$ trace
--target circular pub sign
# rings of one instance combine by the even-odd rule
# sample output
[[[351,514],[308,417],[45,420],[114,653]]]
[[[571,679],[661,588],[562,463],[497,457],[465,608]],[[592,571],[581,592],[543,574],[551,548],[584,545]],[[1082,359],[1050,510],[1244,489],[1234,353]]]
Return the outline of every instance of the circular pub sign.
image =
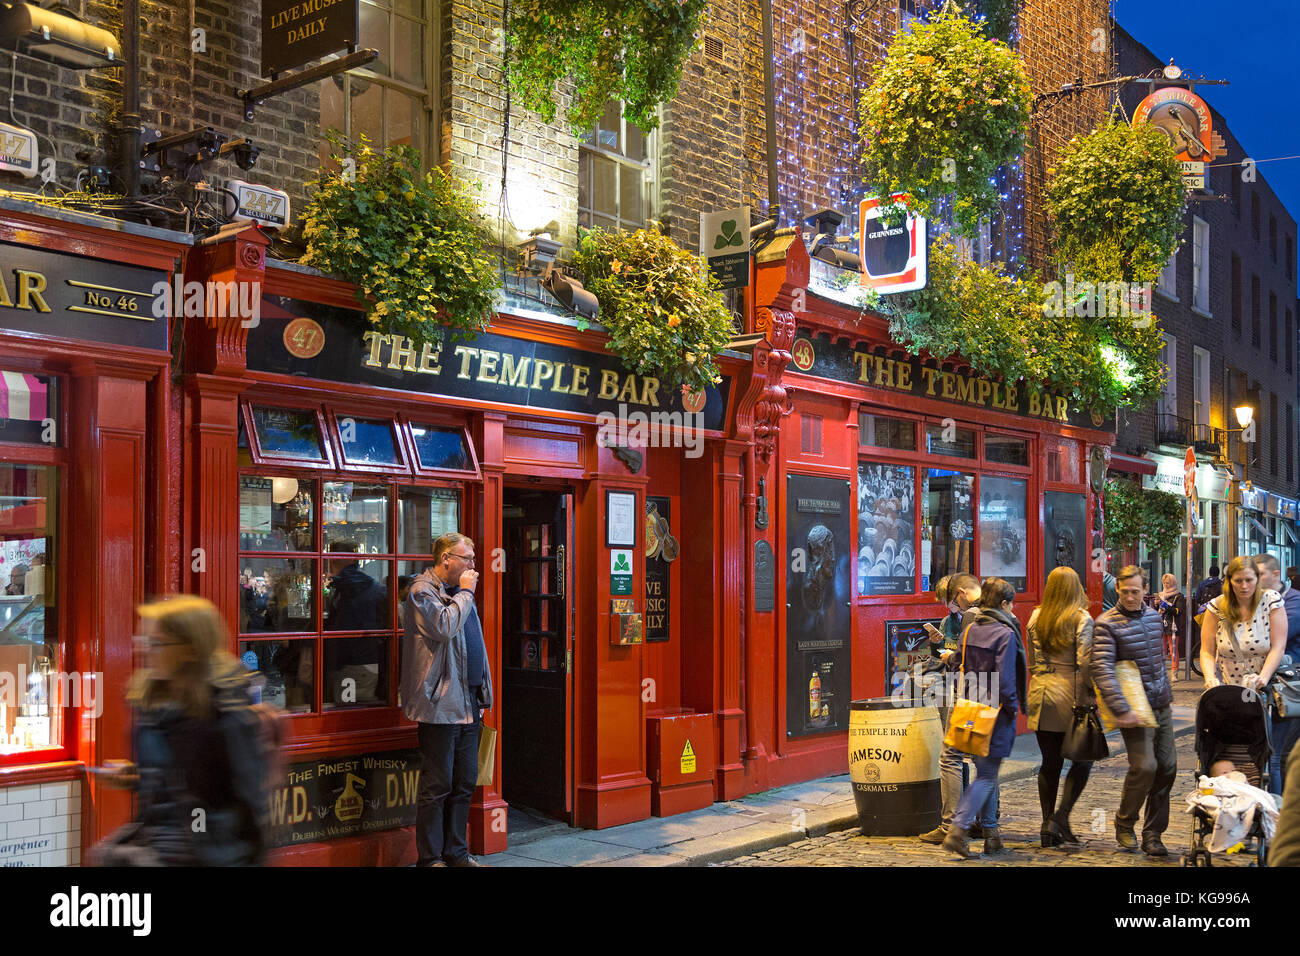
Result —
[[[299,317],[290,322],[284,329],[283,342],[287,351],[294,357],[304,359],[313,358],[321,352],[325,343],[325,335],[321,326],[311,318]]]
[[[684,410],[688,413],[693,414],[699,413],[704,408],[706,401],[706,395],[704,391],[692,389],[688,386],[682,386],[681,393],[681,399]]]
[[[805,338],[799,338],[793,344],[791,350],[793,364],[801,371],[807,371],[811,369],[815,361],[815,352],[812,342]]]

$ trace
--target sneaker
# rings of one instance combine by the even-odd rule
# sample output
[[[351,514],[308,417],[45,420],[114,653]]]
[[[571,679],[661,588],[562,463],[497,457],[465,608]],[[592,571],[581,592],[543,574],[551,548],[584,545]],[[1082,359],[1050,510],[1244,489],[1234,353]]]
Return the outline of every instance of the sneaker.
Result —
[[[1118,823],[1115,824],[1115,833],[1116,841],[1121,848],[1127,851],[1130,851],[1138,849],[1139,844],[1134,830],[1130,827],[1125,827]]]
[[[467,855],[465,858],[446,864],[452,867],[482,867],[485,865],[478,861],[472,856]]]
[[[954,825],[949,830],[942,844],[943,848],[966,859],[972,858],[968,843],[968,832]]]
[[[925,843],[935,845],[940,845],[943,843],[948,831],[942,825],[930,831],[919,835],[918,839]]]
[[[1153,857],[1167,857],[1169,854],[1167,849],[1163,844],[1159,836],[1151,836],[1143,838],[1141,846],[1142,851],[1147,855]]]

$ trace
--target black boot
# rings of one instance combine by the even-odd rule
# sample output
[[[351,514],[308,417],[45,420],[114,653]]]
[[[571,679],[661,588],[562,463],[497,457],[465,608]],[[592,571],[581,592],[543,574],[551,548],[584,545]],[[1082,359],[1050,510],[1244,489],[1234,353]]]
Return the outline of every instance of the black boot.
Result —
[[[1048,780],[1040,766],[1037,776],[1038,791],[1042,816],[1042,824],[1040,830],[1040,842],[1042,847],[1046,848],[1060,845],[1059,833],[1052,826],[1051,821],[1055,806],[1057,781]]]
[[[1060,805],[1052,817],[1064,844],[1080,845],[1080,841],[1072,832],[1069,822],[1069,815],[1085,787],[1090,771],[1090,765],[1072,765],[1064,783]]]

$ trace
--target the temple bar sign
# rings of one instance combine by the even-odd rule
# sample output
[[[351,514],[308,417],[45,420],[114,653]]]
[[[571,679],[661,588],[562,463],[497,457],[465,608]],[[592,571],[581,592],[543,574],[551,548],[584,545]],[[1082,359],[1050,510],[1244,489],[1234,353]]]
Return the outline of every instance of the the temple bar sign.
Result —
[[[358,0],[262,0],[262,76],[271,76],[303,65],[345,48],[356,46],[358,39]]]

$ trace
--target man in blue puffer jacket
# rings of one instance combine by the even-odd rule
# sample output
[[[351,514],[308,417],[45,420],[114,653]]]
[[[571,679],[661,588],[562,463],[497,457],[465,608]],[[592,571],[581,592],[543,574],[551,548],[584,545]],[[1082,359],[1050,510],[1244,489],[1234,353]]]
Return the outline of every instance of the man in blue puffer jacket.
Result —
[[[1172,689],[1164,649],[1163,621],[1159,613],[1143,602],[1147,587],[1146,571],[1131,564],[1116,574],[1119,605],[1103,613],[1095,622],[1092,666],[1096,688],[1121,729],[1130,766],[1122,787],[1120,805],[1115,816],[1116,842],[1125,850],[1137,849],[1136,822],[1145,801],[1145,808],[1141,847],[1148,856],[1165,857],[1169,855],[1160,838],[1168,826],[1170,793],[1178,770],[1172,724]],[[1139,726],[1138,718],[1120,688],[1114,666],[1123,659],[1137,662],[1143,688],[1157,723],[1155,728]]]

